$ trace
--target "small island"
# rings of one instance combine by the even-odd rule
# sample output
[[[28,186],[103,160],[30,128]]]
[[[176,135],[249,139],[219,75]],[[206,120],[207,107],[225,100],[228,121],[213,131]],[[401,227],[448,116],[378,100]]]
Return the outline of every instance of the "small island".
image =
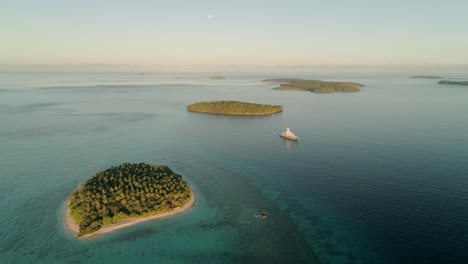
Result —
[[[277,90],[297,90],[308,91],[316,93],[323,93],[346,92],[360,92],[360,87],[364,87],[364,85],[359,83],[349,82],[335,82],[316,80],[309,80],[297,78],[281,78],[279,79],[267,79],[262,82],[272,82],[283,83],[278,87],[272,89]]]
[[[225,76],[213,76],[211,77],[210,78],[210,79],[215,80],[225,80],[226,79]]]
[[[468,81],[452,81],[446,80],[442,80],[438,82],[438,84],[447,85],[453,85],[468,86]]]
[[[74,191],[68,201],[67,220],[66,225],[71,232],[81,238],[104,234],[145,221],[169,217],[187,210],[194,206],[195,198],[194,192],[182,178],[181,176],[175,173],[167,166],[158,166],[142,163],[136,164],[124,163],[119,166],[102,171],[91,177],[85,184]]]
[[[409,78],[425,79],[447,79],[447,78],[439,76],[425,75],[415,75],[417,76],[412,76]]]
[[[261,115],[268,115],[280,112],[282,112],[283,108],[281,105],[276,105],[260,104],[243,102],[235,101],[214,101],[212,102],[200,102],[192,104],[187,106],[187,110],[191,112],[208,113],[212,114],[233,115],[246,115],[250,116]]]

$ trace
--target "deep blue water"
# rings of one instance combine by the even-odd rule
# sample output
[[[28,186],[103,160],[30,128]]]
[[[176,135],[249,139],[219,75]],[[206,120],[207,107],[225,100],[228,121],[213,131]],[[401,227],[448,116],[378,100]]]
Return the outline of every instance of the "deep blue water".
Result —
[[[261,79],[282,76],[277,74],[226,74],[226,81],[209,80],[211,74],[57,73],[0,73],[0,263],[467,263],[468,252],[468,87],[436,85],[436,80],[412,79],[409,72],[330,72],[324,71],[319,73],[286,75],[319,79],[357,81],[367,86],[359,93],[316,94],[305,92],[272,90],[273,84],[261,83]],[[92,241],[78,241],[67,233],[63,221],[64,202],[72,191],[95,173],[123,162],[145,162],[168,165],[192,184],[198,195],[196,207],[185,215],[161,221],[144,223]],[[235,117],[190,113],[185,110],[186,105],[199,101],[224,99],[284,105],[284,113],[262,117]],[[288,126],[301,138],[297,143],[285,140],[272,133],[281,131]],[[254,216],[261,211],[267,211],[269,216],[265,222]],[[448,76],[463,77],[460,72],[446,72]]]

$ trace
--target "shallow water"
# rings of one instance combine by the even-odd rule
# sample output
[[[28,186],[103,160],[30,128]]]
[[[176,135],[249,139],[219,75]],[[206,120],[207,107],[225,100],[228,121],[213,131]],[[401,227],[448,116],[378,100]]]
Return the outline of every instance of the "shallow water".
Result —
[[[436,85],[434,80],[410,79],[407,72],[322,72],[317,74],[300,74],[296,76],[320,79],[357,81],[367,85],[362,92],[346,94],[321,94],[271,90],[274,85],[260,82],[263,78],[279,76],[274,74],[229,74],[226,81],[209,80],[210,74],[56,73],[0,73],[0,259],[5,263],[303,263],[463,263],[468,253],[468,177],[468,88]],[[69,194],[94,173],[123,162],[145,162],[168,165],[193,185],[199,198],[195,209],[180,217],[138,225],[92,241],[79,241],[70,236],[63,227],[63,204]],[[186,104],[206,100],[239,100],[283,105],[285,109],[281,114],[258,117],[219,116],[186,112]],[[273,135],[281,131],[288,126],[301,138],[296,144]],[[254,215],[267,210],[269,218],[263,221]],[[461,73],[446,73],[456,77]]]

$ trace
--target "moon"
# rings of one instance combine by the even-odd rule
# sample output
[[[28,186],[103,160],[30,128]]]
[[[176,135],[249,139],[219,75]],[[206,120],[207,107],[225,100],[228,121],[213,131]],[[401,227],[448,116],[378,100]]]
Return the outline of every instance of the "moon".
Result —
[[[212,19],[214,16],[210,14],[208,14],[207,17],[208,19]]]

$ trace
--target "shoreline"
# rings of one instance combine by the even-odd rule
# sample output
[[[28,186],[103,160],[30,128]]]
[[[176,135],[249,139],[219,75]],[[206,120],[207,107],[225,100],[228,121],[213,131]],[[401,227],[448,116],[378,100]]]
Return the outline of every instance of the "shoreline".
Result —
[[[280,113],[284,110],[274,111],[276,112],[257,113],[224,113],[205,111],[200,111],[188,110],[187,108],[187,111],[194,113],[212,114],[219,115],[223,115],[242,116],[259,116],[270,115],[278,113]]]
[[[176,208],[171,211],[143,218],[136,218],[125,220],[120,222],[105,226],[93,233],[78,237],[79,230],[79,226],[70,215],[70,209],[67,207],[70,203],[70,198],[68,198],[65,204],[66,208],[66,216],[65,226],[67,230],[75,237],[79,239],[85,239],[83,238],[91,239],[128,227],[144,222],[151,221],[159,219],[163,219],[170,218],[183,213],[187,212],[195,206],[196,196],[194,191],[191,187],[191,197],[189,201],[181,207]]]

